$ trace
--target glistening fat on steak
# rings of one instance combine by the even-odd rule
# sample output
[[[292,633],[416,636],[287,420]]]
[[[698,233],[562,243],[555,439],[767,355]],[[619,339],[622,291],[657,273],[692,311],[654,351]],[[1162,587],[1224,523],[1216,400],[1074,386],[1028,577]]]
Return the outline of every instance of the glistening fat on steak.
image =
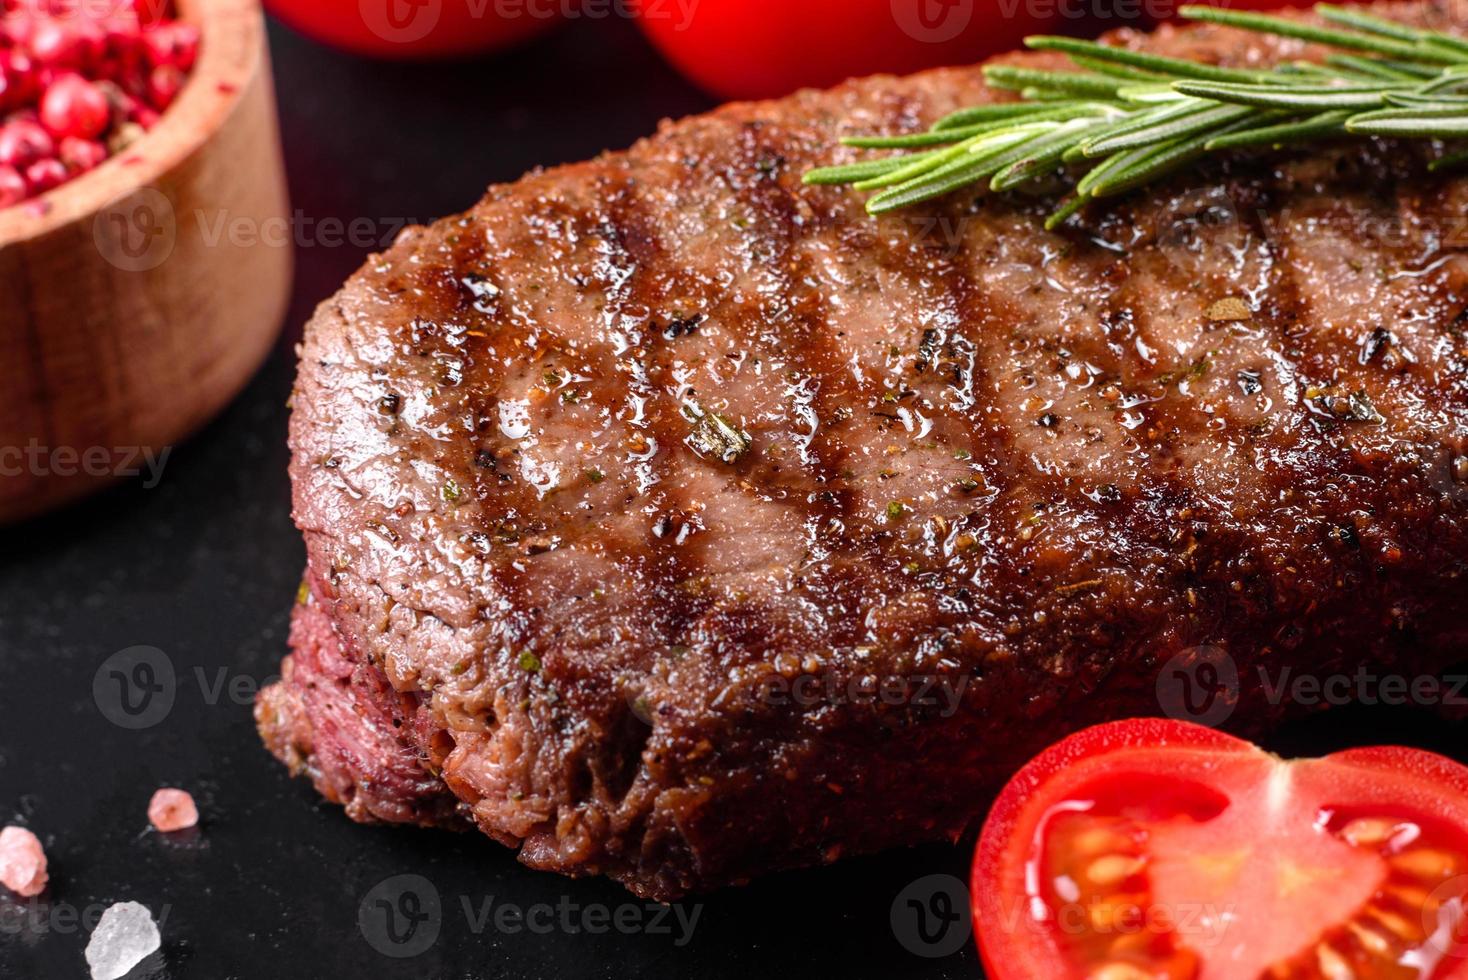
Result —
[[[407,233],[318,310],[303,347],[292,429],[296,515],[308,543],[312,603],[301,607],[285,682],[264,695],[259,715],[269,745],[360,819],[476,825],[540,869],[609,875],[660,899],[782,868],[962,833],[1016,766],[1062,733],[1102,719],[1158,712],[1162,665],[1200,645],[1226,650],[1244,683],[1233,726],[1262,727],[1287,708],[1267,698],[1258,671],[1425,670],[1453,659],[1468,638],[1468,487],[1460,482],[1468,423],[1468,260],[1462,251],[1468,182],[1427,175],[1416,149],[1381,142],[1219,160],[1053,234],[1040,227],[1053,199],[959,195],[920,212],[869,219],[852,191],[800,185],[808,167],[856,159],[839,135],[919,130],[955,108],[996,98],[974,67],[863,81],[674,122],[632,149],[494,188],[470,213]],[[1205,26],[1118,40],[1168,54],[1237,64],[1308,53]],[[1443,29],[1466,27],[1440,3],[1373,8]]]

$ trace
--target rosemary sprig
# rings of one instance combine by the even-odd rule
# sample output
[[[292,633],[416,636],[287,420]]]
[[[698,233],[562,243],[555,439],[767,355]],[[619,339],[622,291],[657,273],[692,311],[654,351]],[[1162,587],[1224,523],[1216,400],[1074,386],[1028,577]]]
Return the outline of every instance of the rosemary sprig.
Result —
[[[845,146],[898,152],[892,156],[810,171],[806,183],[846,185],[874,192],[866,207],[873,215],[904,208],[979,184],[1003,192],[1063,172],[1073,177],[1073,192],[1046,224],[1052,229],[1080,212],[1093,200],[1115,196],[1146,185],[1206,155],[1246,147],[1272,147],[1354,137],[1383,137],[1446,140],[1468,138],[1468,40],[1329,4],[1314,8],[1324,25],[1261,14],[1191,6],[1181,9],[1191,19],[1302,40],[1338,49],[1321,63],[1293,63],[1262,70],[1227,68],[1063,37],[1030,37],[1029,48],[1064,53],[1077,70],[1054,71],[1004,65],[984,69],[990,86],[1018,92],[1021,100],[959,109],[920,134],[845,137]],[[1468,151],[1439,151],[1433,171],[1468,165]]]

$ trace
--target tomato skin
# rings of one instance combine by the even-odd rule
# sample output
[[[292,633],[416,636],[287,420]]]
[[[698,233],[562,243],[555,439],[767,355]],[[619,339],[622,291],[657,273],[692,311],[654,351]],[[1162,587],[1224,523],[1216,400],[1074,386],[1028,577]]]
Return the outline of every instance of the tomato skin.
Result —
[[[514,0],[476,4],[460,0],[263,0],[271,14],[295,30],[321,43],[359,55],[392,60],[430,59],[461,57],[510,47],[558,25],[566,4],[549,0]]]
[[[850,78],[884,72],[902,74],[936,66],[971,64],[989,55],[1017,48],[1026,35],[1054,31],[1065,23],[1053,5],[1016,2],[1011,9],[1000,0],[636,0],[639,22],[647,36],[680,72],[711,94],[730,99],[754,99],[781,96],[802,87],[828,87]],[[1046,12],[1040,15],[1027,12],[1029,5]]]
[[[1468,826],[1468,767],[1433,753],[1404,747],[1374,747],[1349,750],[1321,758],[1286,763],[1246,741],[1191,723],[1143,718],[1106,724],[1073,735],[1040,754],[1016,775],[997,800],[983,829],[972,870],[973,921],[980,951],[989,980],[1066,980],[1083,976],[1060,953],[1052,935],[1030,923],[1028,894],[1036,869],[1031,864],[1036,843],[1044,837],[1046,822],[1081,784],[1094,786],[1096,773],[1121,770],[1132,781],[1138,773],[1175,774],[1178,783],[1201,780],[1234,792],[1245,785],[1244,776],[1289,769],[1290,794],[1304,797],[1296,812],[1309,812],[1322,801],[1419,814],[1458,827]],[[1438,967],[1433,980],[1468,979],[1468,962],[1459,950]],[[1259,850],[1269,850],[1269,838],[1245,841]],[[1310,927],[1324,929],[1336,922],[1314,923]]]
[[[1067,980],[1056,973],[1053,953],[1038,941],[1038,936],[1021,926],[1010,928],[1019,909],[1017,896],[1024,894],[1026,871],[1023,852],[1010,842],[1029,840],[1037,831],[1028,804],[1052,777],[1085,759],[1165,744],[1183,744],[1222,754],[1255,752],[1254,745],[1211,728],[1163,719],[1139,719],[1099,725],[1072,735],[1043,752],[1024,767],[1003,790],[986,820],[976,853],[970,885],[973,902],[973,919],[980,952],[990,980],[1030,980],[1037,977]],[[992,929],[981,928],[984,923],[1001,924]]]

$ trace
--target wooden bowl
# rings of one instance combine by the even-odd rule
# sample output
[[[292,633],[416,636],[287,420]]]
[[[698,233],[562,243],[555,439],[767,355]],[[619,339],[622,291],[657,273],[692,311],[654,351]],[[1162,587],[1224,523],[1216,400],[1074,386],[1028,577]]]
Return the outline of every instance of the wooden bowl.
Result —
[[[180,0],[178,13],[201,28],[200,57],[182,93],[151,133],[102,166],[39,199],[0,211],[0,523],[31,516],[141,471],[213,417],[241,390],[272,348],[288,304],[293,257],[291,227],[263,18],[256,0]]]

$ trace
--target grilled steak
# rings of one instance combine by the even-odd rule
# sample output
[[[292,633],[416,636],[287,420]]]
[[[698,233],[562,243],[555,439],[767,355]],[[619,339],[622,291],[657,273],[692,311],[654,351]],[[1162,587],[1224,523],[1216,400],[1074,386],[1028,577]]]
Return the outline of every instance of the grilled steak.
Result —
[[[856,192],[800,185],[808,167],[858,159],[839,135],[915,131],[956,108],[995,99],[975,67],[870,79],[667,124],[635,148],[496,187],[469,213],[406,234],[319,309],[303,345],[292,428],[296,517],[309,545],[309,600],[298,608],[294,660],[257,712],[268,743],[359,819],[475,825],[539,869],[612,875],[640,894],[663,899],[778,869],[961,833],[1026,757],[1071,729],[1106,718],[1157,713],[1163,664],[1189,666],[1199,648],[1224,650],[1242,680],[1233,726],[1262,727],[1285,710],[1259,671],[1433,670],[1463,650],[1468,589],[1468,254],[1468,181],[1427,176],[1419,148],[1379,142],[1217,161],[1052,234],[1040,225],[1055,197],[958,195],[915,213],[869,219]],[[1243,65],[1312,52],[1201,26],[1117,40],[1172,55]],[[1466,27],[1444,2],[1373,8],[1439,29]]]

